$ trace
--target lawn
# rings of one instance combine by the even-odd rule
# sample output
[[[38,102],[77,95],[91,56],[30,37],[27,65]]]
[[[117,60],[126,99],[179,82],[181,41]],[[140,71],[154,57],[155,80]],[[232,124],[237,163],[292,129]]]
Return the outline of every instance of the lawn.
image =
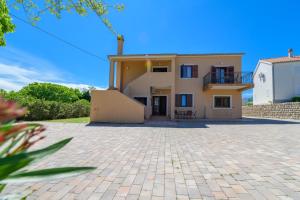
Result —
[[[63,119],[49,120],[46,121],[50,122],[54,122],[69,123],[88,123],[90,122],[90,118],[88,117],[81,117],[79,118],[75,118]]]

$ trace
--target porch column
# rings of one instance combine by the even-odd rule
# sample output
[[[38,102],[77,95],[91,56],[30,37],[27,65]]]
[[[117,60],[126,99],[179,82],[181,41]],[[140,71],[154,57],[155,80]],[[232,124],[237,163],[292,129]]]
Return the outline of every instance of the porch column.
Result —
[[[147,73],[148,72],[152,71],[151,70],[151,64],[152,66],[151,60],[146,60]]]
[[[115,63],[114,61],[110,61],[110,65],[109,78],[109,89],[114,89],[114,77]]]
[[[172,78],[171,93],[171,120],[174,120],[175,118],[175,92],[176,94],[175,88],[176,72],[175,74],[176,67],[175,58],[172,58],[171,63],[171,68]]]

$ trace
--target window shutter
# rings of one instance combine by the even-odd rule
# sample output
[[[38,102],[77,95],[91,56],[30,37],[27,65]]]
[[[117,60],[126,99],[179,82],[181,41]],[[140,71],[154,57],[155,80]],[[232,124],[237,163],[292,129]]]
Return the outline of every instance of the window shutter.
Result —
[[[193,65],[192,68],[192,77],[194,78],[198,78],[198,65]]]
[[[235,67],[231,66],[226,69],[228,70],[227,73],[229,74],[225,75],[228,77],[228,82],[230,83],[234,83],[234,68]]]
[[[233,74],[234,72],[234,68],[235,67],[231,66],[229,67],[228,68],[228,74]]]
[[[216,73],[216,67],[212,66],[211,69],[211,73]]]
[[[211,81],[212,83],[216,83],[216,67],[212,66],[211,69]]]
[[[192,107],[193,106],[192,103],[193,105],[192,98],[192,94],[188,94],[186,95],[187,97],[187,107]]]
[[[176,107],[180,107],[181,105],[181,95],[180,94],[176,94],[175,97],[175,105]]]
[[[181,65],[180,68],[180,73],[181,71],[180,76],[182,78],[183,78],[184,66],[185,65]]]

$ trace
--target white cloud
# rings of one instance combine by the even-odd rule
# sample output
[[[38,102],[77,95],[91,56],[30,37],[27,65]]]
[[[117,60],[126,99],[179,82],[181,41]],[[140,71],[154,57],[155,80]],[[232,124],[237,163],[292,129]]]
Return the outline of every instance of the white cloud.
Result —
[[[63,83],[53,82],[53,83],[62,85],[68,87],[72,88],[76,88],[80,90],[89,89],[91,87],[93,87],[99,90],[104,90],[108,88],[102,87],[93,86],[85,84],[68,83]]]
[[[0,79],[0,89],[9,90],[18,90],[22,88],[22,85],[15,83],[12,82],[8,80]]]
[[[37,82],[49,82],[63,85],[69,87],[81,89],[89,89],[90,85],[71,82],[65,82],[65,80],[70,79],[70,74],[57,69],[52,63],[44,59],[39,58],[22,51],[12,48],[7,47],[0,50],[0,89],[11,90],[18,90],[30,83]],[[98,89],[104,89],[106,88],[96,87]]]

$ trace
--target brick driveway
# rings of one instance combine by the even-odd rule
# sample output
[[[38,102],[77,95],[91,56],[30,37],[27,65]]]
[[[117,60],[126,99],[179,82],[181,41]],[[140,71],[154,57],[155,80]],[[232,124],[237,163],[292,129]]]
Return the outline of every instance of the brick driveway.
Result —
[[[164,122],[160,123],[150,122],[144,125],[99,125],[88,126],[80,124],[47,123],[47,139],[38,145],[43,146],[67,137],[74,137],[73,141],[61,151],[35,165],[34,168],[72,165],[87,166],[96,166],[97,170],[92,173],[71,178],[61,180],[9,186],[6,191],[7,193],[19,191],[26,194],[34,190],[29,199],[87,199],[91,200],[100,199],[251,199],[300,199],[300,124],[298,123],[263,120],[245,120],[247,121],[221,122],[200,122],[186,123]]]

